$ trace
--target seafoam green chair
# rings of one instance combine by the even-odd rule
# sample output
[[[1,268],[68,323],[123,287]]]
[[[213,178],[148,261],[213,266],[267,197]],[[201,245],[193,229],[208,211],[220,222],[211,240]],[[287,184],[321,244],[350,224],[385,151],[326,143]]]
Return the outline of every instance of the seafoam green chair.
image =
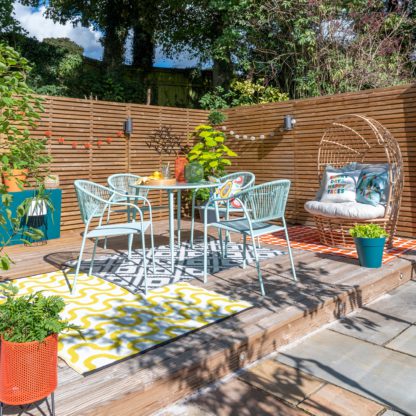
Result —
[[[71,294],[75,292],[78,275],[87,238],[94,238],[94,245],[92,257],[88,274],[92,273],[97,244],[99,239],[115,236],[128,235],[128,258],[131,258],[133,239],[135,235],[140,235],[142,248],[144,274],[145,294],[147,294],[147,267],[145,241],[145,232],[150,227],[151,245],[151,249],[153,264],[153,272],[155,272],[154,245],[151,204],[145,197],[134,195],[134,198],[139,199],[146,205],[149,213],[149,220],[144,222],[142,210],[136,205],[126,201],[133,197],[127,198],[126,194],[121,194],[111,189],[90,181],[82,180],[77,180],[74,183],[82,219],[85,225],[85,230],[83,236],[81,247],[71,291]],[[107,211],[118,207],[122,207],[127,208],[134,213],[134,220],[124,223],[102,224]],[[98,225],[94,227],[90,226],[93,219],[98,220]]]
[[[214,198],[209,201],[204,210],[204,283],[207,279],[208,226],[214,227],[227,232],[234,232],[243,234],[243,267],[246,267],[246,259],[247,237],[250,237],[253,244],[253,250],[257,268],[258,277],[261,293],[264,297],[265,292],[257,249],[255,243],[255,238],[262,235],[284,230],[287,243],[293,277],[296,282],[297,278],[285,219],[285,210],[290,187],[290,180],[277,180],[249,188],[240,192],[236,196],[223,199],[219,198]],[[218,208],[219,203],[227,202],[230,198],[235,198],[240,201],[244,215],[239,218],[221,220]],[[207,215],[209,207],[215,207],[216,211],[216,222],[207,224]],[[282,225],[276,225],[275,220],[280,220]]]
[[[223,177],[218,178],[218,182],[223,186],[226,182],[236,180],[234,179],[241,178],[242,182],[240,185],[240,190],[246,189],[250,187],[254,184],[255,180],[255,175],[250,172],[237,172],[221,176]],[[230,214],[240,213],[242,212],[241,208],[233,208],[229,202],[233,199],[232,194],[227,200],[222,207],[217,207],[220,215],[220,217],[224,217],[229,218]],[[194,235],[195,202],[196,192],[192,192],[191,225],[191,247],[193,247]],[[219,236],[220,240],[222,240],[221,233]],[[213,210],[213,207],[208,208]]]

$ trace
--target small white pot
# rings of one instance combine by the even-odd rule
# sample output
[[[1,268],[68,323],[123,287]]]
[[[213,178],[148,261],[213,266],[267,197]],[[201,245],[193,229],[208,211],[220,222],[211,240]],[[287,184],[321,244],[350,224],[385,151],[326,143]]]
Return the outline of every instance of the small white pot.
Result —
[[[39,216],[43,216],[47,214],[47,206],[44,200],[38,200],[34,199],[33,201],[32,199],[27,215],[30,217]]]

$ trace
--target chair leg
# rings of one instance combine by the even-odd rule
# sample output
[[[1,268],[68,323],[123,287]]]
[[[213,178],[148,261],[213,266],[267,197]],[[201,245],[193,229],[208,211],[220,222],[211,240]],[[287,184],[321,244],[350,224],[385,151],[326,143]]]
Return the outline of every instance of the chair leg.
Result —
[[[219,227],[218,229],[218,233],[220,248],[221,257],[224,258],[224,251],[222,235],[222,231]]]
[[[153,225],[151,222],[150,226],[151,236],[151,244],[152,258],[153,268],[153,272],[154,276],[156,274],[155,265],[155,257],[154,240]]]
[[[289,254],[292,272],[294,280],[297,281],[297,277],[295,269],[293,257],[288,233],[285,219],[281,220],[283,221],[285,236],[288,248],[288,252]]]
[[[110,217],[111,211],[110,213],[110,208],[108,208],[107,214],[106,225],[107,223],[107,226],[110,221]],[[104,243],[104,249],[107,249],[107,236],[105,236]]]
[[[246,253],[247,249],[247,238],[245,234],[243,236],[243,268],[245,269],[247,265],[247,257]]]
[[[78,261],[76,268],[71,290],[71,294],[72,296],[75,292],[77,281],[78,276],[82,259],[83,252],[85,247],[86,239],[86,233],[84,233],[80,250]]]
[[[256,264],[257,271],[261,294],[263,296],[265,296],[265,292],[260,264],[258,255],[256,245],[255,239],[253,235],[251,235],[252,245],[253,243],[253,248]]]
[[[146,297],[147,295],[148,290],[147,271],[147,263],[146,254],[145,241],[145,237],[144,233],[141,233],[142,253],[143,258],[143,262],[144,278],[145,289],[144,291]]]
[[[92,254],[92,258],[91,260],[88,274],[91,275],[93,271],[94,259],[95,259],[96,251],[98,240],[98,238],[96,238],[94,242],[93,252]]]
[[[132,251],[133,238],[133,234],[129,234],[128,237],[128,258],[130,261],[131,257]]]
[[[208,251],[207,242],[208,238],[207,233],[208,226],[207,223],[207,219],[206,210],[204,210],[204,237],[203,235],[204,243],[203,263],[203,279],[204,283],[207,283],[207,249]]]
[[[193,247],[194,239],[194,235],[195,211],[195,203],[196,193],[193,189],[192,192],[192,197],[191,216],[191,230],[190,245],[192,249]]]

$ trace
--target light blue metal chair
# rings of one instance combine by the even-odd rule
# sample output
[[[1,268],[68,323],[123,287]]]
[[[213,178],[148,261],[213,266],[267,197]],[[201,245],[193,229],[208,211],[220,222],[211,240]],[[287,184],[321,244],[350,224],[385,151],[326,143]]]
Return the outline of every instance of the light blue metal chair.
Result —
[[[128,196],[117,192],[111,189],[90,181],[82,180],[76,180],[74,184],[82,219],[85,225],[85,230],[83,236],[80,252],[71,289],[71,293],[75,292],[78,275],[87,238],[94,238],[94,245],[92,257],[88,274],[92,273],[96,249],[99,238],[126,235],[128,236],[128,258],[131,258],[133,239],[134,235],[140,235],[142,248],[144,274],[145,294],[147,296],[147,267],[145,241],[145,232],[150,226],[151,248],[153,264],[153,272],[155,272],[154,245],[151,203],[143,196],[132,195]],[[134,220],[126,223],[103,224],[103,220],[107,211],[122,206],[129,208],[134,214]],[[126,201],[134,197],[141,200],[147,207],[149,215],[149,221],[144,221],[141,209],[136,205]],[[91,228],[91,223],[94,219],[98,221],[98,225]],[[135,219],[138,215],[138,220]]]
[[[241,185],[241,190],[246,189],[254,185],[255,179],[255,175],[250,172],[236,172],[218,178],[218,183],[224,184],[228,181],[231,181],[238,178],[238,177],[242,177],[243,181]],[[228,219],[230,214],[242,213],[242,209],[238,208],[234,208],[230,206],[230,201],[235,198],[230,197],[224,204],[224,207],[217,207],[220,217],[224,217]],[[195,202],[196,192],[192,192],[191,225],[191,237],[190,244],[193,248],[194,237],[195,215]],[[221,232],[219,232],[219,237],[221,241],[222,239]],[[214,209],[214,207],[210,207],[207,209]],[[228,233],[226,238],[229,239]]]
[[[149,212],[149,207],[145,204],[139,204],[144,201],[140,198],[136,198],[136,196],[147,198],[149,191],[148,189],[142,189],[138,190],[132,185],[136,185],[141,176],[128,173],[120,173],[118,174],[114,174],[108,177],[107,181],[110,188],[118,193],[113,201],[138,204],[142,212]],[[107,224],[110,220],[111,213],[127,213],[128,221],[131,221],[132,211],[127,207],[122,208],[118,207],[107,211]],[[166,208],[166,206],[154,206],[150,208],[153,211]],[[105,239],[104,248],[107,248],[107,239]]]
[[[247,237],[250,237],[253,244],[253,250],[257,268],[258,277],[261,293],[264,297],[265,292],[259,260],[258,254],[255,243],[255,238],[262,235],[284,230],[287,243],[293,277],[295,281],[297,280],[289,238],[285,218],[285,210],[290,187],[290,180],[277,180],[249,188],[238,193],[234,198],[238,199],[241,203],[244,216],[239,218],[221,220],[219,215],[218,204],[228,200],[232,197],[224,199],[216,198],[211,199],[205,208],[204,213],[204,283],[207,279],[208,226],[215,227],[221,230],[243,234],[243,267],[246,267],[246,255]],[[208,208],[215,206],[217,219],[214,223],[207,223]],[[283,225],[278,225],[270,221],[280,220]]]

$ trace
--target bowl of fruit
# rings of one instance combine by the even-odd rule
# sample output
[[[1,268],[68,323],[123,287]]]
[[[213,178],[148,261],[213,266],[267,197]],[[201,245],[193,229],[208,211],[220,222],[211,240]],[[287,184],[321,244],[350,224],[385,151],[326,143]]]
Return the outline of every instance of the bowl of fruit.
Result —
[[[164,178],[161,172],[159,171],[155,171],[149,176],[140,178],[140,183],[137,184],[154,185],[166,186],[169,185],[175,185],[176,183],[176,179],[174,178]]]

